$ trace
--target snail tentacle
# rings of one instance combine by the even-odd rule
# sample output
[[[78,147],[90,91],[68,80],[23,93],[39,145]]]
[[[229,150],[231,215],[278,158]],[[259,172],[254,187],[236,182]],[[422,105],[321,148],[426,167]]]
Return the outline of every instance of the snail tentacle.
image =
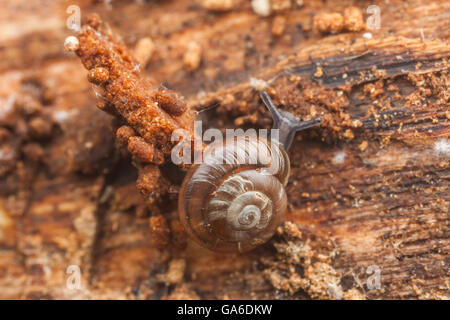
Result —
[[[290,113],[276,108],[267,92],[262,90],[261,94],[261,98],[266,107],[272,115],[273,121],[273,129],[279,129],[279,141],[286,151],[289,149],[294,137],[296,132],[318,126],[322,121],[320,117],[317,117],[307,121],[301,121],[294,116]]]

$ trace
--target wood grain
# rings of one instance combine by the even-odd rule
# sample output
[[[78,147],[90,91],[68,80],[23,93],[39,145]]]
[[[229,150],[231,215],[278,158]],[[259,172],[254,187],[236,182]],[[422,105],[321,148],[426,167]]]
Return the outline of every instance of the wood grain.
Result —
[[[373,1],[305,1],[303,6],[262,18],[253,12],[248,1],[240,1],[234,10],[214,14],[192,1],[151,1],[141,4],[131,1],[112,1],[112,9],[97,1],[79,0],[83,21],[90,12],[97,12],[131,49],[141,37],[151,37],[157,49],[145,69],[149,78],[185,95],[190,104],[199,110],[208,109],[199,115],[211,127],[269,127],[271,122],[250,82],[251,77],[265,80],[275,101],[280,107],[304,118],[320,115],[324,120],[322,127],[298,136],[290,152],[292,173],[287,189],[290,209],[287,222],[270,242],[246,255],[224,255],[212,253],[189,242],[186,250],[180,250],[174,245],[163,251],[156,249],[151,240],[147,212],[142,212],[142,200],[135,188],[137,173],[129,157],[115,147],[111,118],[95,108],[95,95],[78,58],[62,52],[64,38],[73,33],[65,28],[66,10],[71,1],[14,1],[6,0],[0,11],[0,105],[4,106],[8,98],[30,97],[42,105],[43,115],[54,122],[52,137],[38,141],[21,129],[29,127],[30,116],[9,115],[0,122],[13,138],[0,139],[0,147],[15,151],[17,156],[13,162],[0,162],[0,166],[8,166],[7,174],[0,177],[0,298],[47,299],[71,298],[150,299],[173,298],[228,298],[305,299],[311,298],[424,299],[450,298],[450,247],[449,74],[450,3],[446,1],[374,1],[381,9],[381,29],[331,35],[320,34],[312,28],[312,16],[321,11],[340,12],[352,4],[364,11]],[[202,63],[196,71],[184,69],[183,55],[189,41],[196,41],[202,46]],[[82,290],[68,290],[66,269],[71,265],[81,266]],[[186,262],[183,279],[170,283],[171,261],[180,259]],[[373,290],[367,286],[370,265],[380,269],[382,287]],[[36,161],[23,150],[32,141],[44,150],[45,159]],[[271,29],[275,15],[286,17],[285,32],[280,36],[272,36]],[[175,201],[169,201],[161,211],[170,220],[176,219]],[[183,173],[168,166],[177,186]],[[365,31],[373,34],[371,39],[363,38]]]

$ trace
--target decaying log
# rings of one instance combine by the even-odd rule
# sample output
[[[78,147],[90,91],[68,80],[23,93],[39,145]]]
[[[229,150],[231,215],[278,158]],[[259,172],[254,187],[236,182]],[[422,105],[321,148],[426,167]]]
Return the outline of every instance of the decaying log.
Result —
[[[113,132],[118,123],[95,107],[96,98],[79,59],[62,51],[64,39],[73,33],[65,28],[67,1],[54,2],[44,9],[15,7],[16,1],[8,1],[0,11],[0,39],[0,176],[0,298],[131,298],[135,299],[206,298],[265,298],[270,299],[337,298],[350,299],[407,298],[434,299],[450,298],[450,190],[450,149],[449,2],[436,1],[380,2],[381,29],[323,35],[312,27],[313,16],[321,12],[342,12],[351,5],[348,1],[305,1],[301,8],[293,4],[289,10],[273,11],[270,17],[257,16],[248,1],[237,1],[235,8],[214,12],[188,0],[139,3],[128,1],[112,1],[112,7],[88,0],[80,2],[83,22],[91,12],[97,12],[129,48],[138,48],[139,39],[150,38],[155,48],[145,65],[146,77],[184,95],[210,128],[269,128],[271,121],[260,101],[258,90],[266,88],[280,107],[306,119],[320,114],[323,126],[298,136],[290,152],[292,174],[287,188],[290,213],[271,242],[245,255],[214,254],[189,241],[184,249],[184,236],[177,225],[176,192],[184,173],[168,164],[160,168],[170,183],[162,200],[165,205],[149,210],[135,186],[138,174],[129,155],[116,145]],[[70,266],[79,266],[81,273],[81,289],[68,286]],[[160,250],[151,231],[162,228],[158,240],[167,237],[165,248]],[[161,214],[169,221],[165,227],[148,220]],[[273,24],[282,17],[284,28],[273,33]],[[358,1],[354,4],[364,11],[372,2]]]

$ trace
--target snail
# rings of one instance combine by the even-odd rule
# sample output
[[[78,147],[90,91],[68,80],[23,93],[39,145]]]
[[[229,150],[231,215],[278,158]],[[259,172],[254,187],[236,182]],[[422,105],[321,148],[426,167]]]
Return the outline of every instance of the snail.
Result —
[[[203,162],[192,166],[188,171],[181,187],[178,202],[180,221],[189,235],[199,244],[213,251],[226,252],[244,252],[249,251],[269,240],[283,220],[287,209],[287,196],[285,190],[290,170],[290,162],[287,153],[296,132],[318,125],[322,119],[316,118],[302,122],[288,112],[277,109],[267,93],[263,90],[260,97],[272,115],[274,129],[278,129],[279,137],[278,141],[252,136],[235,137],[222,143],[212,143],[205,149]]]

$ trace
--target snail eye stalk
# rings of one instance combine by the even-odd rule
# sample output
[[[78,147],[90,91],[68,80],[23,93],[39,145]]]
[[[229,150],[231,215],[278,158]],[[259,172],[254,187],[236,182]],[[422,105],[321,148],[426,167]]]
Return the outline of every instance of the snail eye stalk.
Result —
[[[263,102],[271,114],[273,119],[273,129],[279,129],[279,141],[285,150],[289,149],[291,145],[296,132],[318,126],[321,122],[321,118],[317,117],[307,121],[302,121],[300,120],[290,113],[286,111],[280,110],[274,105],[269,95],[266,91],[261,91],[261,98]]]

